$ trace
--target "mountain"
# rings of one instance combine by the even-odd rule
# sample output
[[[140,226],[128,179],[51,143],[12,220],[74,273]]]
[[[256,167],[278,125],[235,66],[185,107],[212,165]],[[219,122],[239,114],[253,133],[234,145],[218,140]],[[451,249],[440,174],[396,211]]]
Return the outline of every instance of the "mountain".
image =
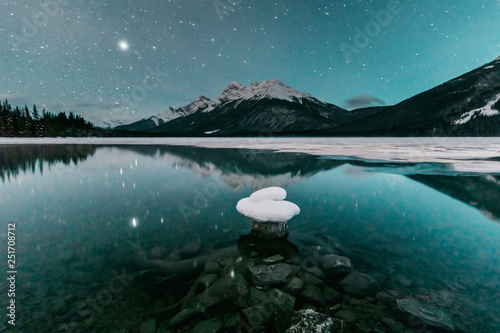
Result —
[[[178,118],[150,129],[148,132],[172,135],[200,136],[211,135],[260,135],[272,132],[280,134],[296,133],[307,130],[324,129],[330,129],[353,120],[358,117],[348,111],[334,105],[320,101],[309,94],[298,91],[278,80],[268,80],[261,83],[254,82],[248,88],[237,82],[231,82],[223,91],[214,104],[208,110],[204,109],[183,117]]]
[[[115,128],[119,126],[122,126],[127,125],[134,121],[120,120],[103,120],[96,117],[92,118],[88,119],[93,123],[95,127],[103,129],[110,129]]]
[[[341,128],[337,128],[332,131],[324,131],[320,134],[327,135],[384,136],[500,136],[500,57],[494,61],[463,75],[404,101],[396,105],[359,119]]]
[[[160,136],[219,136],[264,135],[271,133],[275,135],[346,136],[500,136],[500,57],[493,61],[461,76],[392,106],[374,107],[348,111],[329,103],[319,101],[308,93],[301,92],[275,79],[252,84],[248,87],[233,81],[222,92],[215,102],[203,96],[181,108],[170,108],[164,113],[128,125],[115,127],[115,129],[143,135]]]
[[[177,108],[170,107],[163,113],[128,124],[115,127],[116,130],[120,130],[142,132],[146,132],[174,119],[181,117],[184,117],[197,112],[208,112],[214,108],[215,103],[205,96],[201,96],[189,104],[183,107]]]

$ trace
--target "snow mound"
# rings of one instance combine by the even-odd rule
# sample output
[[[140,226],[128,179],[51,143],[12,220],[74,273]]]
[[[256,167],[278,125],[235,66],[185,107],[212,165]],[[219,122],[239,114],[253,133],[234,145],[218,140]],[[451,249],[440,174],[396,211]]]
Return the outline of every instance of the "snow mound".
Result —
[[[254,221],[261,222],[278,222],[285,223],[300,212],[300,208],[294,203],[284,200],[286,197],[286,192],[283,188],[277,187],[268,187],[255,192],[249,197],[239,200],[236,206],[238,212]]]

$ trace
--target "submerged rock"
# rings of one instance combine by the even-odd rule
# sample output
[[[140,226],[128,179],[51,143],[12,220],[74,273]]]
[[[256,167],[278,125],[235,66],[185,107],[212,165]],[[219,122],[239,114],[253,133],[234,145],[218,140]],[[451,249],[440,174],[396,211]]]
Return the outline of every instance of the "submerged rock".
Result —
[[[210,287],[200,294],[197,299],[199,307],[203,309],[212,306],[221,302],[224,300],[228,300],[240,306],[245,306],[246,300],[243,298],[249,293],[249,287],[248,283],[241,274],[236,274],[234,277],[230,275],[223,277],[217,281]]]
[[[293,277],[287,284],[284,289],[285,291],[290,293],[293,294],[298,293],[303,288],[305,284],[303,280],[298,277]]]
[[[208,333],[217,333],[223,327],[223,323],[221,319],[215,317],[209,320],[201,321],[195,326],[191,332],[196,333],[201,333],[199,332]]]
[[[441,310],[434,306],[429,304],[423,304],[413,298],[410,297],[405,299],[397,299],[397,308],[403,313],[407,315],[416,317],[419,320],[428,325],[435,328],[452,332],[456,331],[455,330],[450,317]]]
[[[326,315],[310,309],[295,311],[291,310],[277,309],[275,318],[276,332],[279,333],[302,333],[306,332],[325,333],[348,333],[355,332],[353,324],[348,324],[340,319],[332,318]]]
[[[274,284],[285,283],[293,273],[291,266],[287,264],[283,263],[271,265],[262,265],[254,267],[249,268],[252,276],[252,280],[255,285],[270,285]]]
[[[355,271],[345,277],[340,283],[340,284],[346,293],[357,298],[362,298],[376,294],[378,290],[378,285],[377,281],[370,276],[366,274]]]
[[[201,242],[199,241],[195,241],[185,245],[180,251],[181,256],[184,257],[192,256],[199,252],[199,251],[201,247]]]
[[[189,308],[185,308],[174,316],[175,317],[172,317],[169,323],[170,326],[173,327],[181,326],[182,325],[188,321],[200,315],[200,312],[195,309]]]
[[[268,290],[267,294],[274,305],[275,305],[280,308],[289,309],[293,309],[296,299],[292,296],[281,290],[277,289],[273,289],[269,291]]]
[[[264,259],[263,262],[267,264],[272,264],[283,260],[285,258],[281,255],[277,254],[277,255],[272,256]]]
[[[264,324],[269,321],[274,312],[274,304],[268,303],[264,305],[259,305],[248,308],[242,310],[248,322],[252,326],[258,326]]]
[[[306,284],[300,295],[300,297],[307,301],[315,302],[316,303],[324,304],[326,303],[321,291],[317,286],[309,284]]]
[[[156,331],[156,320],[154,319],[150,319],[142,324],[139,329],[140,333],[155,333]]]
[[[321,257],[321,264],[324,271],[327,276],[331,279],[340,279],[346,276],[348,273],[352,272],[353,268],[352,264],[349,258],[333,254],[329,254]]]

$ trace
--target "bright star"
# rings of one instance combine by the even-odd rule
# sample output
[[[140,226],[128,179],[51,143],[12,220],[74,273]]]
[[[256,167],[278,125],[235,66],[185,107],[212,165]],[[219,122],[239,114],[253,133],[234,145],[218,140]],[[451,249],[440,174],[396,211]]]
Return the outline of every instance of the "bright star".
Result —
[[[120,50],[125,51],[129,50],[130,46],[128,42],[124,40],[120,40],[122,41],[119,41],[118,46]]]

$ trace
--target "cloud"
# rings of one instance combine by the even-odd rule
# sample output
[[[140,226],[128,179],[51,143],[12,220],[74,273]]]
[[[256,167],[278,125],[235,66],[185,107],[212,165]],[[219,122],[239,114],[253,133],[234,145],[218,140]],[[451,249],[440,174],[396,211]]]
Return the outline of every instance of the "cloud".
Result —
[[[108,110],[112,110],[120,108],[127,105],[125,105],[120,103],[108,103],[104,104],[94,103],[77,103],[76,105],[75,103],[75,108],[79,109],[88,108],[92,108]]]
[[[353,109],[366,107],[382,105],[386,105],[384,101],[374,96],[367,94],[363,94],[346,100],[345,105],[348,109]]]

